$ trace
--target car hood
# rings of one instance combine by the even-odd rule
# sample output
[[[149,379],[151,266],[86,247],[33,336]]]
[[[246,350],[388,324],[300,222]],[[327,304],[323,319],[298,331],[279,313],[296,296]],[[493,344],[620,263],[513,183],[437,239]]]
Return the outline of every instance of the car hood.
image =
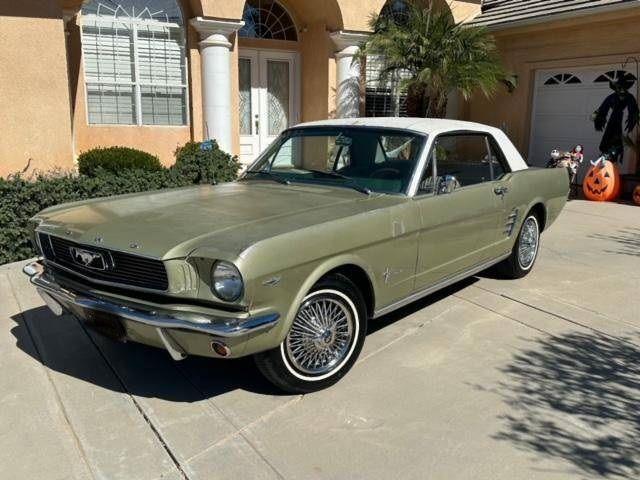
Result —
[[[281,185],[257,181],[248,181],[209,186],[201,186],[96,199],[57,206],[45,210],[35,217],[40,223],[38,230],[89,245],[99,243],[103,247],[164,259],[185,257],[200,247],[211,247],[235,256],[258,241],[296,229],[363,212],[380,207],[380,201],[385,195],[367,195],[346,188],[308,185]]]

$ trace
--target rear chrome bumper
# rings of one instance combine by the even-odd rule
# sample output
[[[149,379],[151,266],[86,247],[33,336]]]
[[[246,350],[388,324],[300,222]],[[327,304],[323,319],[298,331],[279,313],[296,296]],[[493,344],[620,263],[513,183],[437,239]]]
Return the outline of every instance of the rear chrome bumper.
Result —
[[[61,286],[46,271],[45,265],[39,260],[28,264],[23,268],[23,272],[30,277],[30,281],[36,288],[54,314],[61,315],[64,309],[89,310],[111,314],[126,320],[136,322],[160,329],[183,330],[211,335],[216,337],[229,338],[234,338],[269,329],[275,325],[279,318],[279,314],[274,312],[256,316],[223,317],[189,312],[147,309],[139,306],[134,307],[96,297],[83,293],[72,291]],[[164,336],[159,332],[160,337],[167,347]]]

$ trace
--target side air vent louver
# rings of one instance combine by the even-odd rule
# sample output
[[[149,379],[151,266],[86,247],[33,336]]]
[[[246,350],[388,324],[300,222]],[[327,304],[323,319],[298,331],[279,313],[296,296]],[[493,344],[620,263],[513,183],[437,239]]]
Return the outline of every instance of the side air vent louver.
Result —
[[[518,217],[518,209],[514,209],[508,216],[506,221],[505,226],[504,234],[508,237],[510,237],[513,233]]]

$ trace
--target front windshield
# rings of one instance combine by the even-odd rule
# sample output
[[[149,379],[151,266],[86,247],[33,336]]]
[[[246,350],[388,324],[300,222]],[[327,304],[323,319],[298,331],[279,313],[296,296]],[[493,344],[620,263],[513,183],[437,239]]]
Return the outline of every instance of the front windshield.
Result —
[[[288,182],[319,183],[323,184],[356,188],[385,193],[405,193],[425,142],[426,136],[399,130],[369,128],[365,127],[342,127],[320,128],[313,127],[289,130],[282,135],[249,170],[248,174],[263,173]]]

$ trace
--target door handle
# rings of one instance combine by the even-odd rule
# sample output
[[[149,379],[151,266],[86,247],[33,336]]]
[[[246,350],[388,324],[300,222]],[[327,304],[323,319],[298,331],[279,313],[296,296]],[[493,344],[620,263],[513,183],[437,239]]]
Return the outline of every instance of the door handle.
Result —
[[[258,114],[256,114],[255,117],[255,126],[256,134],[259,134],[260,132],[260,123]]]
[[[497,195],[505,195],[509,190],[507,187],[503,186],[499,186],[494,188],[494,193]]]

